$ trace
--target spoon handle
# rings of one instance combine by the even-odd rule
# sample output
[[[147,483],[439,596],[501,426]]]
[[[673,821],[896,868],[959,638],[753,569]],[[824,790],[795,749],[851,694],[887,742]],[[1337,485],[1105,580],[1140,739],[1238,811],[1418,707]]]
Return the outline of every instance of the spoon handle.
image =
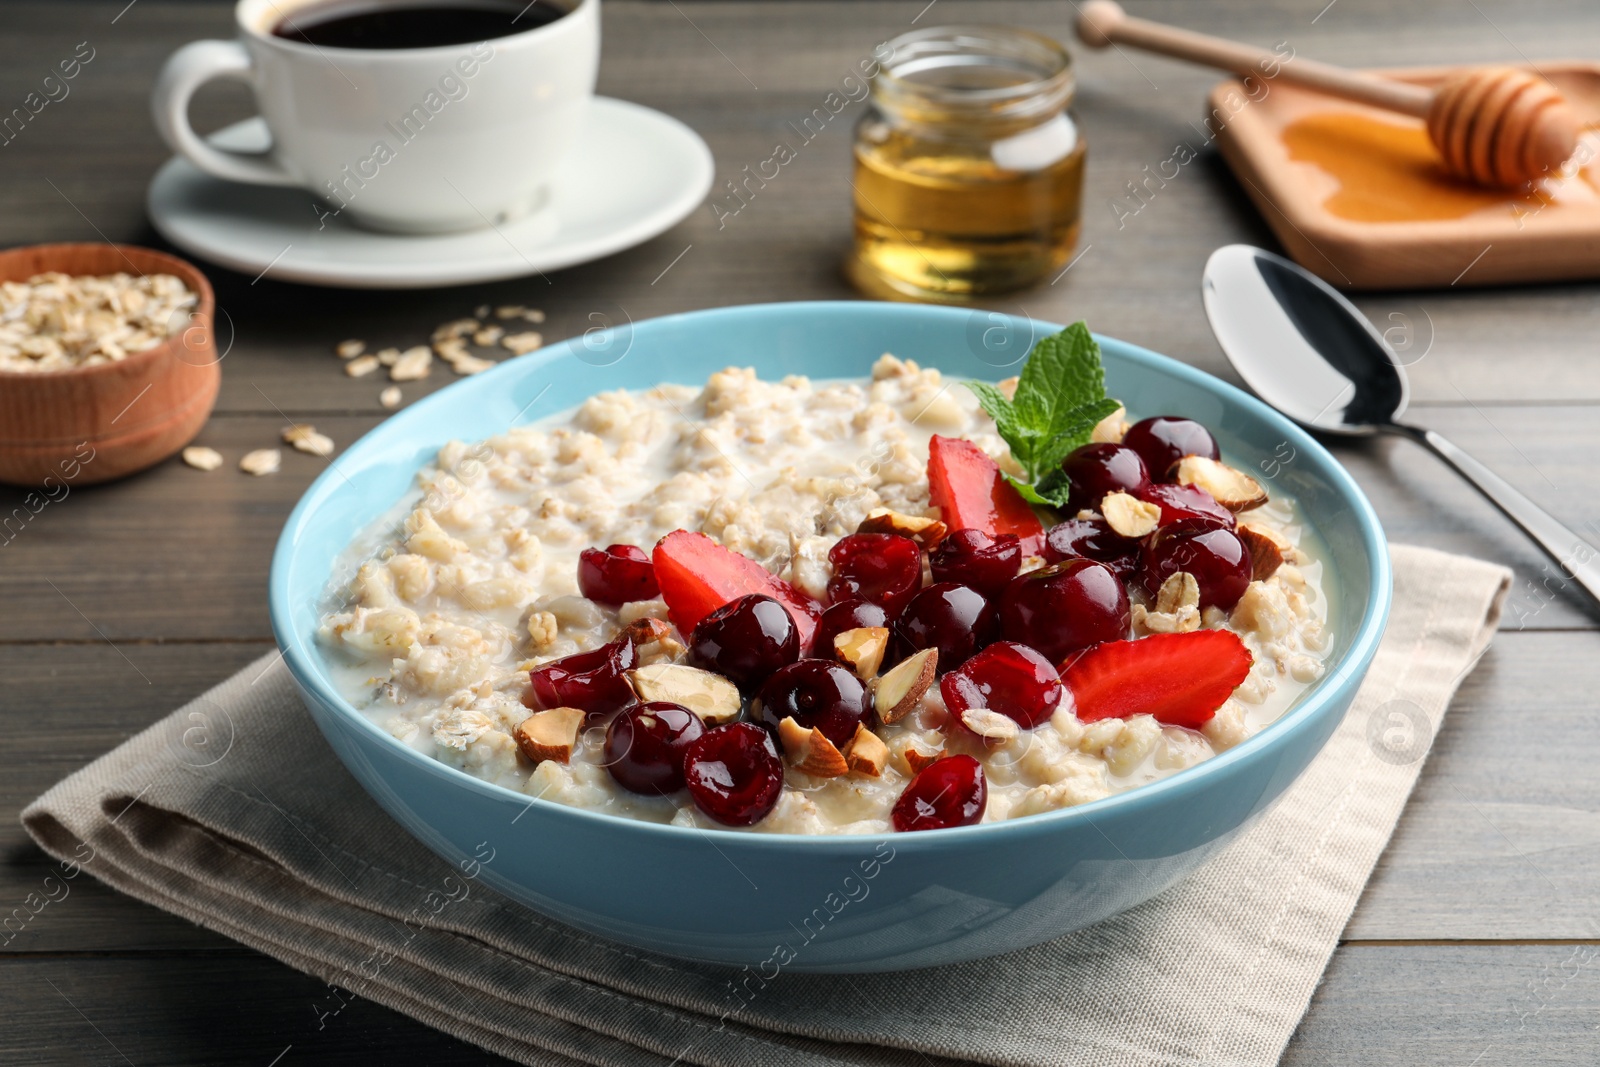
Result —
[[[1600,605],[1600,550],[1590,544],[1487,467],[1437,432],[1416,427],[1395,425],[1391,429],[1420,443],[1463,476],[1545,550],[1558,566],[1563,577],[1571,579],[1586,590],[1596,603]]]

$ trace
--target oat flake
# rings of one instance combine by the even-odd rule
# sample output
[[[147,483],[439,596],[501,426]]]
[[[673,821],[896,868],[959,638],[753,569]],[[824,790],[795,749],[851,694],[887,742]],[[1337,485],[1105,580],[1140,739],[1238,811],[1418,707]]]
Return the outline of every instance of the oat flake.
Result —
[[[299,451],[319,456],[330,456],[334,450],[335,446],[331,438],[319,432],[310,424],[296,424],[285,428],[282,434],[282,440]]]
[[[223,456],[214,449],[203,446],[190,446],[182,450],[182,460],[191,467],[203,471],[212,471],[218,469],[223,463]]]
[[[390,379],[397,382],[419,380],[430,375],[433,353],[428,347],[419,345],[403,351],[390,369]]]
[[[535,331],[527,331],[506,336],[500,340],[502,346],[518,356],[542,347],[543,342],[542,335]]]
[[[260,476],[277,473],[281,465],[281,452],[276,448],[255,450],[245,454],[239,462],[239,466],[242,471],[255,476]]]

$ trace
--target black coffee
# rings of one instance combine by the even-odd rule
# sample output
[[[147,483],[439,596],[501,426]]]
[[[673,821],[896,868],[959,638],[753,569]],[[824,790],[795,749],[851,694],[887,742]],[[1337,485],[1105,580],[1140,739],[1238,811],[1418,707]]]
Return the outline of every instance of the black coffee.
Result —
[[[553,0],[465,0],[460,3],[375,3],[370,0],[339,1],[306,7],[286,15],[273,30],[274,36],[322,47],[361,49],[407,49],[464,44],[507,36],[554,22],[568,13],[568,9]]]

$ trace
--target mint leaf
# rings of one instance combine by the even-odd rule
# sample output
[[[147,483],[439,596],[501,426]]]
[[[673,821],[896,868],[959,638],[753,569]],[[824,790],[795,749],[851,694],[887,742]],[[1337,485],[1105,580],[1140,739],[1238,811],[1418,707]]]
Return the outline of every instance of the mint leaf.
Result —
[[[1001,435],[1009,441],[1011,433],[1016,427],[1015,411],[1011,400],[996,386],[985,382],[972,381],[965,384],[976,396],[983,410],[994,420]]]
[[[1069,452],[1087,442],[1095,425],[1120,407],[1118,401],[1106,397],[1099,347],[1082,320],[1034,343],[1018,381],[1014,398],[1008,399],[994,384],[967,382],[983,409],[994,419],[998,433],[1007,443],[1015,460],[1028,477],[1023,479],[1007,477],[1028,502],[1058,508],[1065,505],[1069,487],[1060,472],[1060,464]]]
[[[1012,455],[1032,480],[1037,481],[1040,474],[1036,460],[1039,451],[1048,444],[1031,428],[1019,425],[1013,427],[1009,435],[1005,429],[1000,429],[1001,435],[1011,447]]]
[[[1046,440],[1079,433],[1079,410],[1104,399],[1104,375],[1098,346],[1081,320],[1054,336],[1042,338],[1034,344],[1021,373],[1013,404],[1020,423],[1034,429]]]
[[[1104,398],[1068,412],[1060,421],[1063,428],[1060,433],[1041,448],[1035,451],[1034,458],[1042,473],[1059,469],[1060,462],[1074,449],[1088,442],[1094,426],[1121,407],[1118,401],[1110,398]]]
[[[1007,474],[1006,478],[1028,503],[1060,509],[1065,506],[1070,493],[1070,486],[1063,482],[1053,489],[1041,491],[1040,487]]]

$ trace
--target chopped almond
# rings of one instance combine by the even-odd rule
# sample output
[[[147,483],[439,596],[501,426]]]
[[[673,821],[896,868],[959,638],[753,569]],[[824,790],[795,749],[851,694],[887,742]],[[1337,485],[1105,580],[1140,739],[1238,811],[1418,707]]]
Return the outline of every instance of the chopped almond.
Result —
[[[884,741],[859,722],[855,733],[842,752],[851,772],[871,777],[880,777],[888,762],[889,750]]]
[[[1017,722],[1005,715],[987,708],[971,708],[961,714],[961,723],[987,742],[998,744],[1011,740],[1020,734],[1020,727]]]
[[[913,776],[929,765],[944,757],[945,751],[941,750],[931,754],[925,753],[913,747],[907,747],[903,754],[905,761]]]
[[[560,707],[536,712],[521,722],[514,730],[514,737],[522,753],[535,764],[548,760],[568,763],[585,719],[585,712],[575,708]]]
[[[1090,440],[1094,443],[1121,443],[1129,428],[1126,409],[1120,407],[1115,411],[1107,416],[1092,428]]]
[[[1142,538],[1155,530],[1159,524],[1161,510],[1157,504],[1140,500],[1125,492],[1108,493],[1102,501],[1100,510],[1108,525],[1120,536],[1132,539]]]
[[[785,754],[797,759],[809,742],[812,731],[802,726],[791,716],[787,716],[779,723],[778,738],[782,749]]]
[[[1263,581],[1273,576],[1285,562],[1286,553],[1291,547],[1288,541],[1272,530],[1251,524],[1240,524],[1237,530],[1238,535],[1251,556],[1253,580]]]
[[[623,629],[620,636],[627,639],[636,646],[654,643],[670,636],[671,628],[667,622],[653,617],[643,617],[635,620]]]
[[[656,663],[626,672],[626,678],[641,701],[665,701],[678,704],[696,713],[709,725],[719,725],[737,720],[741,710],[741,699],[737,688],[730,680],[714,673],[686,665],[670,663]]]
[[[1206,491],[1225,507],[1236,513],[1253,509],[1267,503],[1268,496],[1264,488],[1252,477],[1220,462],[1203,456],[1191,455],[1180,460],[1176,468],[1177,481],[1181,484],[1195,486]]]
[[[779,725],[780,740],[786,753],[798,769],[817,777],[829,778],[844,775],[849,769],[846,759],[829,739],[819,731],[803,727],[792,717],[785,717]]]
[[[884,627],[861,627],[845,631],[835,636],[833,642],[835,655],[842,662],[850,666],[861,680],[869,681],[877,676],[888,646],[889,630]]]
[[[895,722],[909,714],[932,685],[936,677],[937,663],[937,649],[926,649],[912,655],[890,670],[879,680],[874,696],[874,703],[881,721],[886,724]]]
[[[634,620],[623,629],[620,636],[630,641],[636,649],[640,667],[653,666],[666,662],[678,661],[686,647],[675,637],[672,627],[665,621],[650,616]]]
[[[931,550],[949,533],[946,524],[937,519],[907,515],[884,508],[875,508],[861,521],[857,533],[893,533],[910,538],[926,550]]]

